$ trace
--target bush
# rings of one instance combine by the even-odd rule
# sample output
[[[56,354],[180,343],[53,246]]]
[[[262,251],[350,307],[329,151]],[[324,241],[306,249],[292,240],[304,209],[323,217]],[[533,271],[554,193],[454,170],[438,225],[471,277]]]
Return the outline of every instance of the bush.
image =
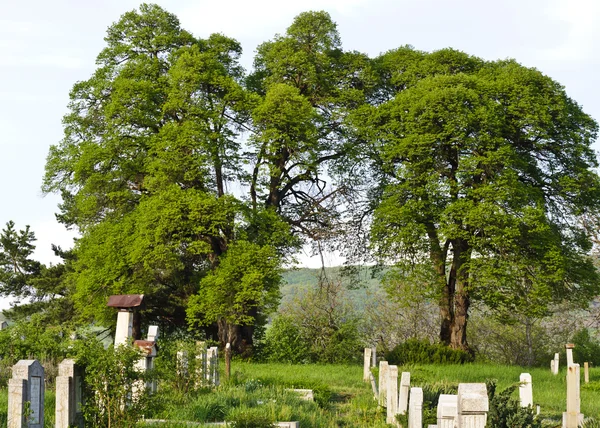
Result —
[[[263,359],[270,362],[282,362],[295,364],[304,362],[307,358],[308,347],[305,340],[301,335],[301,331],[297,323],[290,316],[282,315],[278,315],[273,321],[271,326],[266,330],[264,347],[263,352]]]
[[[488,419],[487,426],[491,428],[511,428],[515,427],[524,428],[542,428],[541,421],[536,418],[532,407],[522,408],[518,400],[511,398],[518,385],[514,385],[496,394],[496,385],[494,381],[489,381],[487,385],[490,407],[488,415]]]
[[[600,366],[600,343],[592,338],[588,329],[582,329],[575,334],[572,340],[576,346],[573,350],[574,360],[583,364],[583,362],[588,362],[595,366]]]
[[[453,349],[447,346],[440,344],[432,344],[428,342],[414,339],[410,339],[398,345],[391,351],[386,354],[385,357],[389,364],[397,365],[414,364],[462,364],[473,361],[473,357],[465,351]]]

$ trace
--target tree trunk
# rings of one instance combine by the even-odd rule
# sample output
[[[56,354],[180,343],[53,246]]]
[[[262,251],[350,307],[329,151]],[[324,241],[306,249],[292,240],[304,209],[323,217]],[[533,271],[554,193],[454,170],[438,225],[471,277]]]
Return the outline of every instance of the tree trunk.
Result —
[[[457,284],[457,288],[454,299],[455,305],[454,315],[451,326],[451,331],[450,346],[455,349],[459,349],[467,351],[470,351],[467,341],[467,330],[468,312],[470,305],[470,300],[467,292],[465,289],[466,283],[460,280]]]

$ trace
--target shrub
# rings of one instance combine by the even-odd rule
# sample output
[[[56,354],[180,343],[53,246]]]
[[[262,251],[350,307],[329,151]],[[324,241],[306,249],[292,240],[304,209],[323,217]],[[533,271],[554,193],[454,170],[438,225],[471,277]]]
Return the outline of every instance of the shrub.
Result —
[[[581,363],[588,362],[596,366],[600,366],[600,343],[592,338],[588,329],[582,329],[575,334],[572,340],[576,346],[573,350],[574,360]]]
[[[531,407],[521,408],[519,401],[510,397],[519,385],[514,385],[496,394],[496,385],[494,381],[488,381],[487,386],[490,406],[488,416],[487,426],[491,428],[511,428],[515,427],[524,428],[542,428],[541,421],[535,417],[534,411]]]
[[[414,339],[410,339],[398,345],[384,356],[389,363],[394,365],[417,364],[462,364],[473,361],[472,356],[467,352],[460,350],[456,350],[441,344],[432,344],[426,341],[421,341]]]
[[[275,317],[270,327],[266,330],[263,354],[263,359],[270,362],[300,363],[306,361],[308,348],[305,340],[302,336],[298,323],[293,320],[291,316],[280,315]]]

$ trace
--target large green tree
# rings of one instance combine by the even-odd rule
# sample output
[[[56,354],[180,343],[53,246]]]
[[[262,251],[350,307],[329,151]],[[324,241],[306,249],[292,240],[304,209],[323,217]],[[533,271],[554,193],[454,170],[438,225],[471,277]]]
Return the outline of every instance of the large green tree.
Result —
[[[467,320],[471,300],[478,297],[497,309],[535,305],[530,311],[540,313],[552,302],[564,299],[586,301],[599,292],[598,276],[588,256],[591,245],[589,230],[581,226],[580,216],[597,212],[600,207],[600,180],[594,169],[599,165],[591,146],[597,135],[597,125],[565,92],[563,87],[537,70],[524,67],[513,61],[485,62],[453,51],[443,51],[426,56],[401,49],[402,54],[420,62],[417,74],[409,62],[389,73],[387,87],[397,91],[394,97],[356,115],[370,127],[364,131],[374,146],[386,179],[375,214],[372,232],[373,244],[382,260],[396,262],[401,270],[427,267],[431,273],[428,285],[438,299],[442,321],[440,339],[453,347],[467,349]]]

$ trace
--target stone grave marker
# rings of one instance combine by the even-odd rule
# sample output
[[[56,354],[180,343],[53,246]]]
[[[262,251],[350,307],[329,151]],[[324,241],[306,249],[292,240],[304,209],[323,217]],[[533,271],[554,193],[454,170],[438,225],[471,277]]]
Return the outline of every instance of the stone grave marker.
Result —
[[[458,428],[485,428],[487,420],[487,413],[489,410],[489,402],[485,383],[460,383],[458,389]]]
[[[410,372],[402,372],[401,376],[400,385],[399,395],[398,414],[406,414],[408,408],[408,404],[410,388]]]
[[[458,411],[458,396],[450,394],[441,394],[438,401],[437,414],[437,426],[440,428],[453,428],[457,425]]]
[[[519,394],[521,407],[528,407],[533,406],[532,380],[530,373],[522,373],[520,376]]]
[[[144,295],[131,295],[114,295],[110,296],[107,306],[117,308],[118,310],[116,331],[115,334],[114,345],[116,346],[129,343],[130,338],[133,336],[133,330],[134,318],[139,316],[138,310],[143,307]]]
[[[418,387],[414,387],[410,389],[409,405],[408,414],[408,428],[422,428],[423,424],[422,421],[423,397],[423,393],[422,388]]]
[[[555,353],[554,359],[553,374],[556,375],[558,374],[559,370],[559,353]]]
[[[574,364],[573,354],[573,350],[575,346],[575,345],[570,343],[565,345],[566,350],[566,354],[567,366],[568,367]]]
[[[584,362],[584,381],[585,383],[589,383],[589,364],[588,362]]]
[[[386,361],[380,361],[379,366],[379,380],[378,384],[379,388],[379,406],[386,406],[387,402],[386,398],[387,388],[386,382],[387,378],[388,362]]]
[[[567,411],[563,415],[563,428],[576,428],[583,423],[583,414],[580,413],[580,368],[579,364],[574,364],[567,367],[567,373],[566,377],[567,383]]]
[[[83,372],[72,359],[65,359],[59,364],[58,375],[55,382],[56,386],[55,428],[83,427],[83,421],[82,406],[84,402],[83,391]]]
[[[372,356],[372,348],[364,348],[364,354],[363,375],[363,381],[368,382],[370,378],[369,373],[370,375],[370,371]]]
[[[388,424],[392,424],[396,425],[396,417],[398,405],[398,367],[395,365],[389,365],[388,367],[386,384],[387,386],[387,391],[386,395],[387,399],[386,414],[386,421]]]
[[[8,390],[8,403],[7,428],[43,428],[44,424],[44,407],[45,385],[45,376],[44,369],[37,360],[21,360],[12,367],[12,377],[9,381]]]

